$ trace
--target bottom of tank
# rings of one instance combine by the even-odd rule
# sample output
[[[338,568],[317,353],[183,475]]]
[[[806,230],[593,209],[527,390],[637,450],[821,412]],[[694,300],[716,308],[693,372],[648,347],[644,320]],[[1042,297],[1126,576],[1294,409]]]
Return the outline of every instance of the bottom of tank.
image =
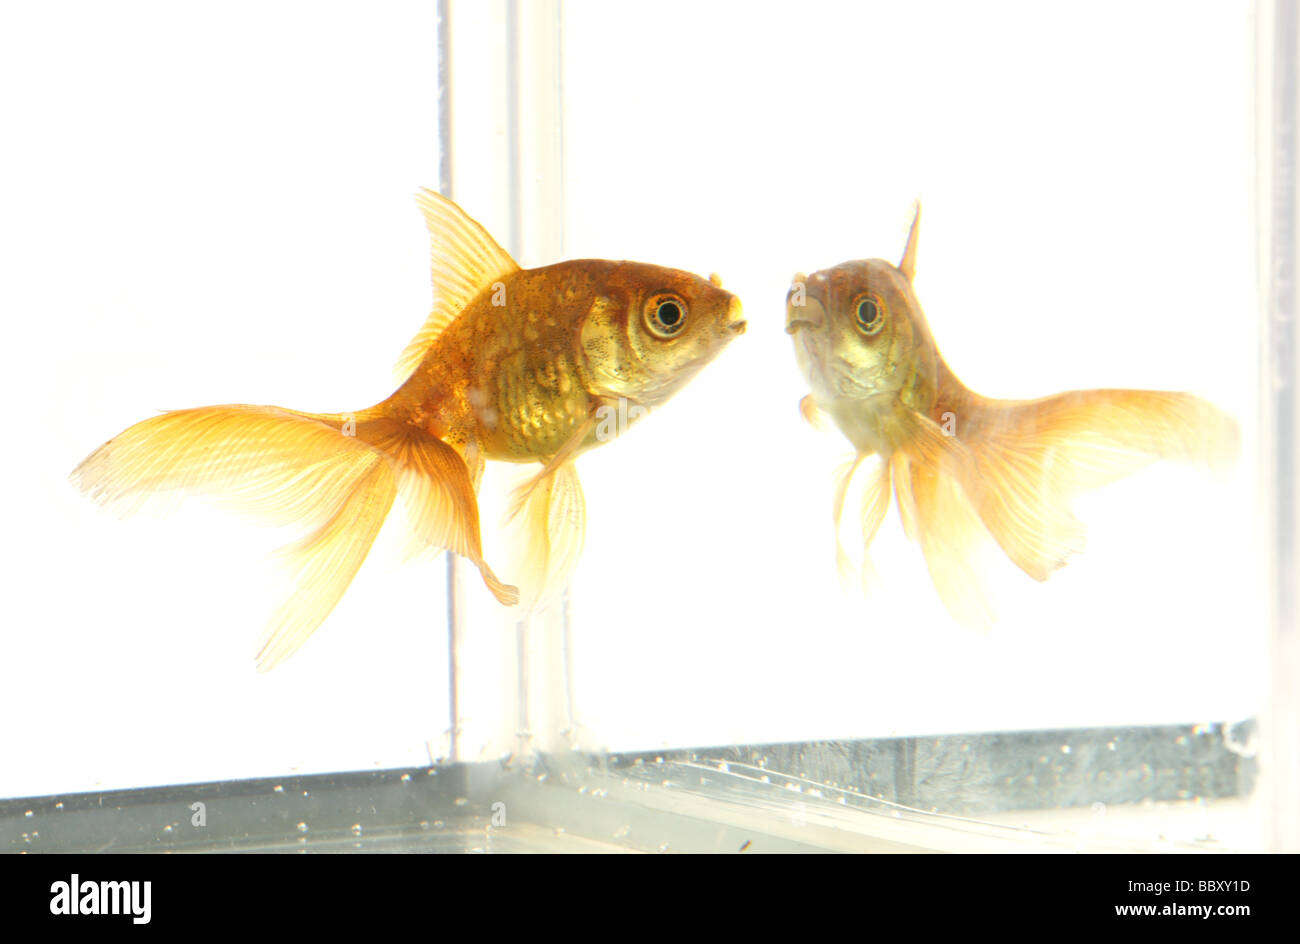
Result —
[[[557,754],[419,768],[235,781],[0,801],[0,837],[12,852],[724,852],[838,851],[843,852],[1236,852],[1257,847],[1250,799],[1257,777],[1253,722],[1230,724],[1070,730],[749,746],[619,755]]]

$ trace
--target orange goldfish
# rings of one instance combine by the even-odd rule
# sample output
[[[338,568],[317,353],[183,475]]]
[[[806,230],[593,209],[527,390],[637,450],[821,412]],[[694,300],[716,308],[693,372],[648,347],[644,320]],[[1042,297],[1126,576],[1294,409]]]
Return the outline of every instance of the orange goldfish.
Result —
[[[488,589],[506,606],[519,602],[518,588],[500,581],[482,557],[477,490],[486,459],[543,466],[516,494],[513,509],[525,516],[527,573],[520,575],[541,594],[563,584],[580,552],[585,526],[585,506],[573,460],[609,437],[607,418],[616,410],[622,426],[667,400],[746,328],[738,298],[720,288],[720,281],[648,264],[580,259],[522,270],[483,228],[450,201],[426,189],[416,197],[432,236],[435,301],[430,316],[398,361],[403,384],[383,403],[353,413],[315,414],[268,406],[226,405],[168,412],[134,425],[93,452],[71,475],[77,485],[94,498],[128,513],[158,494],[204,494],[278,523],[300,525],[306,536],[281,551],[293,589],[268,622],[257,659],[260,670],[269,670],[296,651],[336,605],[357,572],[399,493],[410,510],[411,534],[422,547],[451,550],[476,564]]]
[[[850,482],[865,458],[879,455],[863,492],[862,523],[865,546],[870,545],[891,503],[891,485],[906,534],[921,546],[935,588],[953,616],[964,624],[987,628],[994,618],[974,564],[976,545],[990,535],[1012,561],[1035,580],[1045,580],[1083,546],[1084,528],[1071,512],[1071,500],[1079,492],[1114,480],[1162,458],[1228,468],[1239,442],[1236,422],[1210,404],[1190,394],[1140,390],[1104,389],[1068,392],[1033,400],[986,399],[963,385],[941,357],[913,288],[920,214],[918,204],[899,266],[880,259],[846,262],[810,276],[796,275],[787,297],[786,330],[793,338],[797,362],[812,391],[799,404],[805,418],[817,426],[827,414],[855,448],[857,457],[840,471],[832,505],[841,568],[848,560],[839,539],[839,524]]]

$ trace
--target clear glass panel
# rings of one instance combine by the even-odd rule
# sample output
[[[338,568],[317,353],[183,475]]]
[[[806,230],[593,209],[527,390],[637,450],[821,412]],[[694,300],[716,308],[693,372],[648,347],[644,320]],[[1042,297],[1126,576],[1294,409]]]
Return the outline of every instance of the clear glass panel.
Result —
[[[398,569],[397,546],[381,544],[314,642],[270,676],[259,676],[251,660],[267,613],[265,553],[279,542],[256,526],[192,502],[171,518],[117,521],[77,494],[67,475],[97,444],[161,409],[243,401],[322,411],[357,409],[392,391],[392,364],[428,309],[427,235],[411,197],[419,184],[437,185],[435,13],[426,3],[388,4],[376,10],[258,3],[5,5],[0,58],[6,89],[3,107],[7,141],[3,193],[4,309],[14,314],[7,402],[26,404],[24,460],[5,462],[11,555],[5,578],[6,661],[18,680],[0,695],[4,724],[0,794],[15,796],[429,762],[448,726],[445,576],[440,565]]]
[[[1253,529],[1256,353],[1251,204],[1251,20],[1240,7],[1181,14],[1174,5],[1077,7],[813,3],[790,25],[771,6],[749,12],[743,42],[729,36],[730,6],[670,5],[636,31],[647,52],[671,50],[674,65],[629,70],[619,83],[599,82],[626,53],[595,38],[618,32],[619,12],[598,3],[565,5],[568,250],[579,257],[599,252],[721,273],[743,296],[753,329],[637,435],[589,457],[590,554],[577,580],[579,703],[608,748],[1243,719],[1257,714],[1262,645],[1262,573]],[[1172,464],[1156,465],[1078,503],[1089,529],[1087,550],[1041,586],[1001,560],[999,622],[987,636],[956,626],[936,596],[921,555],[891,514],[872,548],[878,583],[865,600],[838,591],[829,523],[833,469],[850,450],[842,436],[810,432],[795,407],[806,390],[782,321],[789,277],[860,257],[900,258],[913,199],[924,199],[916,289],[943,355],[968,387],[989,396],[1020,398],[1093,387],[1142,387],[1197,392],[1240,418],[1246,439],[1236,478],[1225,484]],[[648,487],[662,475],[684,478],[669,500]],[[664,564],[672,591],[638,594]],[[603,160],[602,140],[632,144],[617,163]],[[726,80],[702,82],[702,64],[720,59]],[[647,486],[645,499],[629,502],[629,482]],[[1178,43],[1156,43],[1176,22]],[[636,651],[636,672],[616,671]]]
[[[1260,273],[1287,243],[1255,240],[1276,202],[1272,75],[1295,47],[1274,43],[1272,6],[860,4],[657,4],[652,11],[593,2],[497,2],[373,9],[128,6],[60,12],[5,11],[0,78],[33,94],[3,104],[10,133],[30,142],[3,176],[5,306],[25,314],[4,383],[21,412],[24,459],[6,464],[21,560],[8,569],[9,655],[21,678],[5,689],[0,797],[6,841],[49,848],[270,847],[755,849],[1242,849],[1263,846],[1257,753],[1268,697],[1275,491],[1266,490],[1275,415],[1263,412]],[[299,654],[267,676],[253,670],[253,642],[267,610],[261,558],[274,536],[199,507],[165,520],[113,522],[66,485],[66,473],[99,441],[160,408],[236,401],[332,411],[363,407],[392,392],[390,365],[428,310],[427,242],[410,194],[421,184],[446,190],[526,266],[584,257],[636,259],[722,277],[745,302],[749,331],[635,432],[579,460],[589,517],[585,553],[564,605],[524,623],[489,597],[471,568],[426,563],[397,567],[398,543],[384,536],[340,605]],[[893,510],[871,548],[877,579],[866,594],[839,585],[830,520],[833,472],[849,446],[802,423],[796,403],[806,392],[782,318],[790,276],[861,258],[898,259],[915,198],[925,202],[915,286],[944,356],[970,388],[1009,399],[1103,386],[1185,390],[1215,402],[1241,424],[1242,452],[1228,480],[1160,463],[1080,500],[1088,548],[1042,585],[1002,561],[994,572],[999,621],[981,634],[952,621]],[[493,468],[481,491],[487,559],[505,559],[496,523],[518,469]],[[192,802],[223,811],[201,831],[190,822]],[[97,803],[93,791],[157,787]]]

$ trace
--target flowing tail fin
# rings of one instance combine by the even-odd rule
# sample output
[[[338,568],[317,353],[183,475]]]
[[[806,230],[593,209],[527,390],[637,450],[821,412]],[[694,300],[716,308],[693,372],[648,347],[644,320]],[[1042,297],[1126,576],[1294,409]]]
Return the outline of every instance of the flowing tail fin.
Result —
[[[1231,469],[1239,447],[1238,428],[1230,417],[1207,402],[1189,394],[1133,390],[1074,391],[1034,401],[993,401],[964,390],[949,403],[953,428],[943,427],[926,417],[910,415],[902,446],[889,460],[905,531],[922,546],[935,587],[951,612],[963,623],[980,627],[991,625],[992,613],[974,563],[979,543],[990,535],[1013,562],[1036,580],[1045,580],[1083,546],[1085,530],[1070,508],[1079,493],[1115,480],[1162,459],[1206,465],[1220,475]]]
[[[1032,577],[1043,581],[1083,545],[1084,527],[1071,513],[1070,505],[1077,494],[1118,479],[1161,459],[1206,465],[1217,474],[1226,474],[1235,461],[1240,442],[1236,422],[1214,406],[1190,394],[1135,390],[1092,390],[1069,392],[1035,401],[974,401],[963,430],[959,415],[957,433],[971,453],[980,484],[969,490],[985,525],[1011,560]]]
[[[276,525],[299,524],[306,536],[277,552],[292,589],[267,623],[258,657],[258,668],[266,672],[295,652],[334,608],[365,559],[400,489],[420,500],[419,530],[430,539],[476,560],[495,595],[509,603],[514,590],[497,582],[478,554],[477,507],[464,463],[451,447],[438,440],[408,444],[384,438],[383,420],[363,414],[359,418],[305,414],[273,407],[228,405],[169,412],[134,425],[93,452],[72,474],[73,481],[92,498],[123,514],[190,495],[202,495]]]

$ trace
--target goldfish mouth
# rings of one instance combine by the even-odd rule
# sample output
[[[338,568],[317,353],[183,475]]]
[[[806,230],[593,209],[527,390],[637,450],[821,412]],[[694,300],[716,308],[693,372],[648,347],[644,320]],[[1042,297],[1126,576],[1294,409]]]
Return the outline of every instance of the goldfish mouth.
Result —
[[[824,306],[819,298],[815,296],[807,296],[801,304],[794,304],[788,301],[786,308],[786,333],[793,336],[801,329],[812,331],[822,328],[826,321],[826,314]]]
[[[703,360],[708,360],[724,347],[728,345],[738,337],[746,332],[747,322],[743,320],[725,322],[719,326],[713,340],[710,345],[710,353],[704,356]]]
[[[744,335],[747,325],[743,315],[743,309],[739,298],[732,296],[727,313],[727,319],[724,323],[724,328],[735,336]]]

